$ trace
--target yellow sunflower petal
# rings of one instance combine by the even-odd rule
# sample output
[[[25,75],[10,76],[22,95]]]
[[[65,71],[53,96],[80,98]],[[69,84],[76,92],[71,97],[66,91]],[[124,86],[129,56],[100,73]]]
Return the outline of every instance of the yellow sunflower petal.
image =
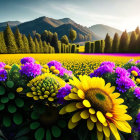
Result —
[[[29,92],[25,95],[28,97],[33,97],[33,94],[30,92]]]
[[[91,106],[90,102],[87,100],[83,100],[83,104],[85,107],[90,108]]]
[[[103,140],[103,133],[98,131],[97,132],[97,136],[98,140]]]
[[[90,118],[93,122],[97,122],[97,117],[94,115],[90,115]]]
[[[66,109],[66,106],[62,108],[59,112],[60,115],[66,114],[67,113],[65,109]]]
[[[117,140],[121,140],[120,137],[120,136],[116,127],[113,123],[110,123],[109,125],[110,129],[112,132],[116,139]]]
[[[106,137],[110,137],[110,131],[109,127],[107,127],[103,126],[103,131]]]
[[[106,122],[102,124],[105,126],[108,126],[108,123]]]
[[[80,115],[82,119],[88,119],[89,118],[89,114],[88,110],[83,110],[85,111],[82,111]]]
[[[113,117],[113,114],[107,112],[106,115],[108,117]]]
[[[105,140],[110,140],[110,137],[106,137],[105,135]]]
[[[81,120],[80,113],[81,115],[81,111],[76,113],[72,116],[72,122],[75,123]]]
[[[77,104],[76,102],[76,107],[79,109],[84,108],[84,104],[83,106],[82,102],[78,102]]]
[[[121,104],[125,101],[121,98],[115,100],[115,104]]]
[[[78,123],[73,123],[71,118],[68,123],[68,128],[71,129],[75,128],[76,127]]]
[[[77,94],[73,93],[71,93],[67,96],[69,96],[69,98],[74,99],[80,99]]]
[[[72,112],[76,110],[77,110],[76,103],[71,103],[67,105],[65,110],[67,111],[65,112]]]
[[[94,123],[90,120],[92,119],[88,119],[87,122],[87,126],[90,131],[93,130],[94,126]]]
[[[85,99],[85,94],[82,90],[78,90],[78,95],[81,99]]]
[[[120,96],[120,93],[113,93],[111,96],[116,99],[117,98]]]
[[[95,110],[92,108],[90,108],[89,111],[90,114],[95,114]]]
[[[54,101],[54,98],[52,97],[48,97],[48,99],[50,102]]]
[[[100,122],[96,122],[97,130],[101,132],[102,132],[103,128],[103,126]]]
[[[103,112],[98,111],[97,114],[96,114],[98,119],[101,123],[105,123],[106,121],[106,120],[103,114],[101,113]]]
[[[63,98],[66,100],[70,100],[72,99],[68,97],[70,96],[68,95]]]

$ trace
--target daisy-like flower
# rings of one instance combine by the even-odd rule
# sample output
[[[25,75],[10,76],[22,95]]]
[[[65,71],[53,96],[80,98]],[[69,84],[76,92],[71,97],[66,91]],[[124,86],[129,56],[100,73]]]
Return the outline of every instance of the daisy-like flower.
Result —
[[[21,64],[32,63],[36,62],[35,61],[34,58],[30,57],[26,57],[21,59]]]
[[[131,74],[134,70],[138,75],[140,71],[138,67],[134,66],[132,66],[129,70],[128,68],[128,72]]]
[[[108,61],[104,61],[106,62],[102,62],[100,66],[106,65],[110,65],[111,67],[115,68],[115,63]]]
[[[138,60],[135,62],[136,64],[140,63],[140,60]]]
[[[136,87],[134,93],[137,98],[140,99],[140,88],[138,87]]]
[[[70,80],[71,85],[75,86],[71,93],[64,98],[65,100],[69,100],[72,102],[61,109],[59,113],[61,114],[65,114],[71,112],[75,112],[71,119],[69,121],[68,125],[69,129],[72,129],[77,126],[80,120],[82,119],[87,120],[87,126],[89,130],[93,130],[93,129],[95,125],[96,124],[98,140],[103,140],[103,133],[108,140],[110,137],[110,133],[112,132],[116,139],[119,140],[121,139],[117,129],[119,129],[119,130],[127,133],[131,133],[131,128],[127,121],[132,119],[126,112],[127,106],[121,104],[125,101],[123,99],[119,98],[117,98],[121,95],[118,93],[113,93],[115,89],[115,86],[111,87],[111,84],[109,83],[105,85],[105,83],[104,79],[97,77],[90,78],[90,77],[85,75],[83,76],[79,76],[80,80],[80,81],[76,78],[74,76],[73,80]]]
[[[5,81],[7,78],[7,71],[4,69],[0,69],[0,81]]]
[[[2,62],[0,62],[0,69],[5,67],[6,64]]]
[[[129,77],[130,75],[130,74],[126,69],[119,67],[117,67],[115,72],[119,78],[120,77],[122,76]]]

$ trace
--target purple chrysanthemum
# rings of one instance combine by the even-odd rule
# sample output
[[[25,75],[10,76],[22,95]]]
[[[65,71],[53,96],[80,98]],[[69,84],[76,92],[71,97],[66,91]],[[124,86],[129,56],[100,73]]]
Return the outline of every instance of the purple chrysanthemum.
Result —
[[[28,63],[27,63],[23,66],[21,66],[21,70],[20,71],[21,75],[27,75],[29,77],[36,77],[36,76],[41,74],[41,68],[42,68],[40,64]]]
[[[5,67],[6,64],[2,62],[0,62],[0,69]]]
[[[102,62],[100,66],[107,65],[109,65],[114,68],[115,67],[115,63],[108,61],[104,61],[106,62]]]
[[[138,125],[137,131],[140,132],[140,113],[138,113],[136,122]]]
[[[140,60],[138,60],[135,62],[136,64],[140,63]]]
[[[64,97],[68,95],[71,91],[71,86],[68,84],[66,84],[64,88],[63,86],[61,89],[60,88],[57,94],[58,102],[58,103],[63,104],[65,102]]]
[[[93,77],[100,77],[104,74],[108,73],[112,73],[114,71],[112,66],[110,65],[103,65],[101,66],[97,69],[93,72],[95,73],[91,73],[90,75],[91,79]]]
[[[36,62],[35,61],[34,58],[30,57],[26,57],[21,59],[21,64],[32,63]]]
[[[52,61],[51,61],[47,64],[49,67],[54,66],[57,68],[62,66],[63,65],[59,62],[54,60]]]
[[[135,89],[134,93],[137,98],[140,99],[140,88],[139,87],[135,88]]]
[[[133,80],[128,77],[123,76],[119,78],[117,78],[116,82],[117,86],[117,90],[118,90],[123,93],[130,89],[130,88],[135,87],[135,83],[132,81]]]
[[[7,78],[7,71],[4,69],[0,69],[0,81],[5,81]]]
[[[116,73],[118,77],[123,77],[121,76],[125,77],[129,77],[130,75],[130,74],[126,69],[119,67],[117,67],[115,73]]]
[[[131,74],[132,71],[135,71],[139,74],[140,71],[138,67],[134,66],[132,66],[129,70],[128,68],[128,72]]]

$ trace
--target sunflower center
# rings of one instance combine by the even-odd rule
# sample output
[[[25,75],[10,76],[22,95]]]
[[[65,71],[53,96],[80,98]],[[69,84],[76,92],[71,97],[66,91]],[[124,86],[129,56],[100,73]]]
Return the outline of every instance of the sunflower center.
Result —
[[[47,127],[53,124],[57,121],[58,115],[58,113],[55,107],[48,107],[44,113],[40,116],[40,121],[42,124],[43,125],[45,126],[43,127]]]
[[[96,111],[100,111],[104,113],[111,112],[113,105],[112,100],[108,94],[109,93],[107,93],[104,91],[100,89],[90,89],[86,92],[85,97],[89,102],[90,102],[92,106]]]

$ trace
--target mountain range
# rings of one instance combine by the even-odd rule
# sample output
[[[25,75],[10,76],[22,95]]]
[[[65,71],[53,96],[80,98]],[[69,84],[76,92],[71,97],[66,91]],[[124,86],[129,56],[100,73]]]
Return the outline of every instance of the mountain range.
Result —
[[[78,40],[77,38],[76,42],[82,42],[82,39],[87,39],[88,41],[88,38],[90,35],[92,40],[97,40],[104,39],[107,33],[109,33],[109,34],[112,38],[116,32],[120,35],[121,35],[122,31],[119,30],[109,26],[101,24],[94,25],[88,28],[89,27],[85,27],[77,23],[69,18],[57,19],[55,19],[43,16],[38,18],[37,19],[22,23],[18,21],[11,21],[0,23],[0,31],[3,31],[8,23],[14,32],[17,26],[18,27],[21,33],[27,35],[30,33],[31,34],[34,32],[32,31],[42,34],[44,30],[48,30],[52,32],[57,32],[58,34],[59,39],[64,35],[68,35],[71,28],[75,30],[77,30],[76,31],[78,35]]]

